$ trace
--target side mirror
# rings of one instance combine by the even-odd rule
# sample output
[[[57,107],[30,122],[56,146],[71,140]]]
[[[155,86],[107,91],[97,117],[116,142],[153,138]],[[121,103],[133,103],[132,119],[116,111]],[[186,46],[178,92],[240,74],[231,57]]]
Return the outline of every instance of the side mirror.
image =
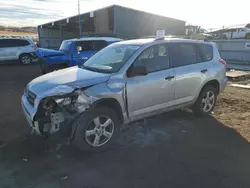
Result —
[[[77,46],[77,51],[79,54],[82,50],[82,47],[81,46]]]
[[[143,75],[147,75],[148,73],[148,72],[145,66],[141,65],[139,66],[132,66],[129,70],[127,76],[129,77],[133,77]]]

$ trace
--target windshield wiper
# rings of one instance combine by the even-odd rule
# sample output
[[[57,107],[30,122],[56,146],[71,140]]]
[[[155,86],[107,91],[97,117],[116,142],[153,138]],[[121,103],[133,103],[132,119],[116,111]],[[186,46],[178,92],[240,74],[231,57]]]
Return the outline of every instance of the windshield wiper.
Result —
[[[101,69],[94,67],[90,67],[86,66],[85,67],[83,63],[82,67],[87,70],[93,71],[94,72],[107,73],[111,73],[114,71]]]

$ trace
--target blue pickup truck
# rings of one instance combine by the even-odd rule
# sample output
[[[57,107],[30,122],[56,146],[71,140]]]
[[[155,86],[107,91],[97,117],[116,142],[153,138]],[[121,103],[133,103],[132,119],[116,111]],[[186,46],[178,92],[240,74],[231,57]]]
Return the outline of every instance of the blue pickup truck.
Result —
[[[82,64],[95,53],[108,45],[122,40],[123,39],[108,37],[90,37],[88,38],[72,39],[68,40],[64,40],[61,45],[59,50],[52,50],[48,49],[40,48],[37,49],[37,54],[39,58],[42,72],[44,74],[60,69]]]

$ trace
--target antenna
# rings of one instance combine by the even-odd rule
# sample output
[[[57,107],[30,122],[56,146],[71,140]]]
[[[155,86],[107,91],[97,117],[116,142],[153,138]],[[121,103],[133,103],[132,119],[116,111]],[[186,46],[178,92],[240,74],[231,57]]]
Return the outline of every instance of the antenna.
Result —
[[[83,37],[82,36],[82,28],[81,21],[80,8],[80,0],[78,0],[78,10],[79,24],[79,38]]]

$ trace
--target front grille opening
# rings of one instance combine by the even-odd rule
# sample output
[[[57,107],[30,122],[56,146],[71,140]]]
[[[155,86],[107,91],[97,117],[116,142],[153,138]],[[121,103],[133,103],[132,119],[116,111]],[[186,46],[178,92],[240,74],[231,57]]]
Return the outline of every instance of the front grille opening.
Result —
[[[35,101],[36,97],[36,94],[32,92],[29,90],[27,92],[27,99],[32,106],[34,106]]]

